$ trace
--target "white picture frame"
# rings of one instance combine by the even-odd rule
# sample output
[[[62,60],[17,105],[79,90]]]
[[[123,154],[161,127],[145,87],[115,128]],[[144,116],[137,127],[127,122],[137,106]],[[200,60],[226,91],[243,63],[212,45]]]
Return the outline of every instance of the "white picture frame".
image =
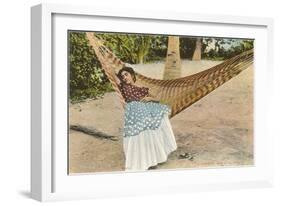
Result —
[[[268,18],[194,14],[173,12],[169,13],[157,11],[115,10],[108,8],[96,8],[84,6],[76,6],[52,4],[41,4],[31,8],[31,47],[32,51],[31,70],[31,107],[32,111],[31,118],[31,197],[37,200],[44,201],[79,199],[131,195],[201,191],[262,187],[271,187],[273,183],[273,135],[270,131],[270,126],[266,109],[270,107],[270,91],[272,86],[271,82],[273,66],[273,20]],[[164,27],[175,28],[173,32],[166,30],[166,34],[185,34],[203,36],[209,35],[235,37],[252,37],[256,38],[255,63],[255,111],[254,115],[255,155],[255,167],[194,169],[144,173],[128,173],[114,172],[110,174],[98,174],[75,176],[69,176],[65,168],[67,160],[65,151],[66,125],[67,111],[62,109],[66,103],[64,98],[68,90],[64,83],[58,84],[67,74],[65,68],[65,64],[67,37],[65,32],[69,29],[84,30],[93,30],[93,27],[106,31],[149,32],[155,24],[161,25],[158,32],[165,33]],[[193,27],[193,31],[180,29],[187,25]],[[141,25],[136,28],[137,24]]]

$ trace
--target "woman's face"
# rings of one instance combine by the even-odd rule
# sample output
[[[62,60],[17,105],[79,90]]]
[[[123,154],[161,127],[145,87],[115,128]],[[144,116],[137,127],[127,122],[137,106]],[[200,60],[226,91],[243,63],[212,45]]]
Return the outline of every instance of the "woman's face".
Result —
[[[125,71],[122,71],[121,74],[122,81],[126,83],[127,84],[133,84],[134,82],[132,76],[129,72]]]

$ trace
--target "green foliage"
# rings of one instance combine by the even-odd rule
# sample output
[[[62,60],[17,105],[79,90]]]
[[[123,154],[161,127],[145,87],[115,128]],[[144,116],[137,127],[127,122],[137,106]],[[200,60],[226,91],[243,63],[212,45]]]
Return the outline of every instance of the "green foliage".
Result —
[[[95,55],[93,50],[88,46],[88,41],[86,37],[85,33],[79,32],[69,32],[69,57],[70,77],[69,81],[70,87],[70,95],[71,101],[76,101],[88,98],[94,98],[98,97],[102,95],[107,91],[113,90],[110,85],[107,78],[103,72],[99,63]]]
[[[203,38],[203,45],[202,47],[203,55],[202,55],[204,59],[219,60],[224,60],[232,57],[242,52],[253,48],[254,41],[252,40],[235,39],[217,38]]]
[[[186,58],[191,59],[193,55],[195,49],[196,43],[196,38],[190,37],[180,37],[180,54],[181,58],[186,59]]]
[[[167,53],[168,43],[168,36],[153,36],[152,40],[151,41],[151,49],[150,49],[148,54],[146,58],[147,62],[149,62],[163,60],[165,59]]]
[[[232,39],[228,38],[219,38],[203,37],[202,40],[202,59],[219,60],[224,60],[232,57],[242,52],[250,49],[253,48],[253,40]],[[193,55],[196,45],[196,37],[180,37],[180,50],[181,58],[186,58],[191,59]]]
[[[131,64],[135,64],[144,63],[162,58],[166,55],[167,45],[165,41],[167,41],[167,37],[161,36],[130,34],[106,33],[100,33],[96,34],[99,38],[103,39],[105,46],[109,48],[115,55],[123,61]]]

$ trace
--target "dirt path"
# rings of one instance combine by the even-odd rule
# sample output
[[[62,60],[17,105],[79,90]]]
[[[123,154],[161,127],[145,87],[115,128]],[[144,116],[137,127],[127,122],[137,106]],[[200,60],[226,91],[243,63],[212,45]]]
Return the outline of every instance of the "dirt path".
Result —
[[[175,134],[178,147],[176,151],[170,154],[167,162],[158,166],[157,169],[194,168],[205,167],[232,166],[253,165],[253,68],[248,68],[236,77],[171,119],[171,123]],[[71,130],[69,138],[69,157],[70,173],[82,173],[101,172],[120,171],[124,170],[124,157],[122,143],[123,109],[115,93],[107,93],[103,99],[93,100],[70,106],[70,124],[77,124],[90,127],[94,127],[118,137],[118,141],[99,139],[92,136]],[[161,79],[163,64],[149,65],[139,65],[135,66],[136,70],[147,75]],[[188,64],[189,69],[182,72],[182,76],[206,69],[219,62],[206,61],[196,62],[183,62],[183,66]],[[187,151],[192,154],[194,160],[184,159],[179,159],[179,155]],[[153,68],[154,73],[149,68]]]

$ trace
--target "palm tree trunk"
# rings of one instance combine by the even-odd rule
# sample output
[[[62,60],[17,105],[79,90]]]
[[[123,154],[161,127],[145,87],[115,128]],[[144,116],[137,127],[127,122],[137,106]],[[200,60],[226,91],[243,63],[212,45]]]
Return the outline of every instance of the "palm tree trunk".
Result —
[[[181,75],[181,65],[180,56],[179,41],[179,37],[173,36],[169,36],[168,41],[168,47],[166,59],[164,74],[163,79],[170,79],[179,78]]]
[[[195,50],[193,54],[192,60],[201,60],[201,54],[202,44],[201,39],[199,36],[196,40],[196,45]]]

